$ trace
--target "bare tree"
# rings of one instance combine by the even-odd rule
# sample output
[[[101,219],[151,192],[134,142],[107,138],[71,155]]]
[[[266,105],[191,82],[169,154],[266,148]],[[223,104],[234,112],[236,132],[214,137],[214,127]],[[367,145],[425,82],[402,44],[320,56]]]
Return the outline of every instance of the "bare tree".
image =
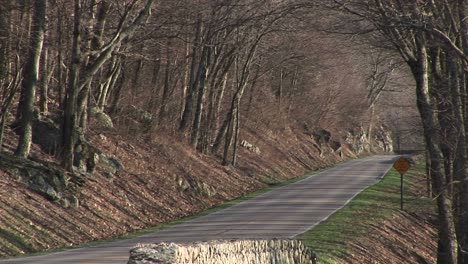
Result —
[[[32,25],[29,54],[24,68],[23,79],[21,88],[20,102],[18,108],[19,115],[18,126],[20,137],[15,154],[18,156],[26,158],[29,154],[32,138],[32,124],[34,116],[34,109],[35,97],[38,79],[39,69],[39,61],[41,56],[44,39],[46,18],[47,4],[47,0],[43,0],[39,1],[35,1],[32,21]]]

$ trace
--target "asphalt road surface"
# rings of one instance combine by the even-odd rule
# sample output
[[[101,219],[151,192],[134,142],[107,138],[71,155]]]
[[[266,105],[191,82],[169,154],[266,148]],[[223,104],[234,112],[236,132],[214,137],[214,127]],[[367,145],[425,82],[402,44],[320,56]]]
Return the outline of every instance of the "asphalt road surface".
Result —
[[[121,240],[91,247],[73,249],[45,255],[12,259],[2,259],[0,263],[10,263],[59,264],[70,263],[75,264],[94,263],[126,263],[129,256],[129,250],[138,243],[151,243],[165,241],[179,242],[190,241],[203,241],[215,239],[253,239],[292,238],[310,229],[324,220],[337,210],[341,208],[363,189],[378,182],[391,167],[397,156],[384,155],[349,161],[290,185],[279,188],[242,203],[161,231],[126,240]]]

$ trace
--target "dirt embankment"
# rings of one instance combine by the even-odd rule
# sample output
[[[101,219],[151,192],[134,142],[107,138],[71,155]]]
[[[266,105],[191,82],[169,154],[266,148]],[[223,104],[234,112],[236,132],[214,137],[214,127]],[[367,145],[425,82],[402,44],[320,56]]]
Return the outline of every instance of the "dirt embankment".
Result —
[[[359,241],[351,244],[353,255],[343,259],[347,263],[373,263],[377,264],[384,263],[412,263],[416,264],[431,263],[436,263],[437,235],[437,231],[433,223],[429,222],[426,216],[416,214],[404,213],[398,213],[388,220],[378,225],[372,226],[367,236],[359,239]]]
[[[220,157],[200,154],[189,147],[183,139],[161,134],[152,135],[152,140],[145,138],[132,139],[109,133],[90,134],[91,142],[109,156],[118,159],[125,168],[112,178],[97,173],[88,178],[78,194],[79,206],[66,206],[49,200],[27,188],[26,184],[4,170],[0,171],[0,258],[41,251],[121,236],[130,232],[188,216],[248,193],[345,159],[339,153],[354,154],[348,149],[333,151],[332,147],[322,146],[309,134],[300,129],[285,129],[280,132],[251,130],[241,132],[241,139],[258,148],[253,151],[246,148],[240,148],[238,167],[221,166]],[[431,239],[435,232],[413,215],[398,215],[390,221],[378,226],[360,243],[353,245],[355,251],[361,253],[343,261],[346,263],[405,263],[405,255],[399,251],[409,245],[416,248],[422,245],[417,241]],[[54,163],[53,159],[40,151],[36,146],[33,152],[34,157]],[[417,258],[417,254],[409,254]]]
[[[90,135],[92,143],[109,156],[114,157],[122,163],[124,169],[115,176],[110,178],[98,173],[85,178],[85,183],[77,195],[79,206],[70,206],[66,208],[62,204],[48,200],[27,188],[26,184],[10,173],[0,170],[0,257],[12,256],[79,244],[97,240],[117,237],[133,231],[167,222],[197,213],[205,209],[265,187],[269,184],[280,182],[339,161],[341,157],[330,152],[326,155],[319,149],[313,138],[299,130],[286,129],[279,133],[267,130],[254,132],[245,131],[240,135],[242,139],[257,147],[259,151],[252,151],[245,148],[240,148],[238,167],[221,166],[220,158],[213,155],[203,155],[190,148],[183,140],[162,133],[153,136],[151,140],[146,138],[132,139],[108,133]],[[35,146],[32,156],[53,163],[53,159],[42,152]]]

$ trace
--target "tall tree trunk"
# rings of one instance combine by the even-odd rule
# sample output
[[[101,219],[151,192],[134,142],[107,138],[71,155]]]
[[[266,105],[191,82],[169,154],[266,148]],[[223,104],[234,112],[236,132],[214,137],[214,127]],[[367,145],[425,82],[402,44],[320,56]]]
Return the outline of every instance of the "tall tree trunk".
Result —
[[[198,75],[197,73],[198,69],[197,65],[198,57],[198,51],[202,45],[201,44],[201,35],[202,19],[200,14],[197,20],[196,29],[196,33],[194,39],[192,54],[192,58],[190,70],[189,85],[187,91],[187,95],[185,99],[185,104],[184,109],[179,127],[179,131],[184,131],[189,124],[192,117],[193,107],[193,101],[195,96],[198,79]]]
[[[15,94],[17,85],[16,77],[14,81],[10,81],[10,79],[8,76],[10,60],[11,41],[10,38],[11,14],[11,5],[10,1],[5,1],[0,7],[0,86],[4,87],[4,92],[1,96],[2,104],[0,119],[0,150],[2,150],[3,144],[3,139],[7,116]],[[19,77],[20,73],[17,71],[15,76]]]
[[[57,92],[59,104],[60,109],[66,109],[65,103],[66,104],[65,100],[66,96],[66,89],[68,82],[67,77],[67,70],[64,69],[64,61],[63,56],[64,58],[63,52],[64,48],[63,47],[63,25],[62,16],[60,12],[60,8],[57,8],[57,14],[58,19],[57,20],[57,44],[58,48],[57,55],[57,62],[58,66],[57,73],[58,82],[57,87]]]
[[[423,123],[424,134],[431,164],[431,176],[433,180],[434,189],[437,196],[437,202],[439,213],[439,224],[440,222],[439,232],[438,264],[447,263],[456,264],[457,260],[458,246],[454,218],[452,212],[452,203],[451,198],[446,187],[446,178],[444,174],[441,161],[442,159],[442,152],[439,146],[440,137],[439,132],[438,119],[434,111],[429,92],[428,69],[428,56],[424,36],[420,31],[417,36],[417,61],[410,66],[412,70],[416,80],[417,104]]]
[[[38,0],[34,2],[34,7],[32,31],[30,42],[28,59],[25,66],[23,75],[24,77],[21,89],[20,102],[18,108],[18,112],[20,113],[19,126],[20,135],[18,145],[14,155],[26,158],[29,155],[32,138],[32,128],[34,105],[37,84],[39,71],[39,64],[44,40],[46,17],[47,0]]]
[[[464,134],[463,132],[464,139],[463,148],[460,147],[459,151],[463,152],[464,163],[465,163],[463,172],[460,198],[460,209],[461,211],[459,219],[459,223],[458,239],[460,246],[458,261],[460,263],[468,263],[468,192],[467,167],[467,150],[463,150],[467,147],[468,136],[466,134],[468,131],[468,120],[465,119],[468,117],[468,109],[467,105],[468,101],[467,89],[468,83],[468,75],[465,71],[461,71],[460,76],[460,88],[459,95],[461,100],[459,108],[461,107],[462,111],[461,116],[464,122]],[[466,18],[468,15],[468,0],[459,0],[458,3],[459,16],[462,48],[465,54],[468,54],[468,22]],[[468,65],[465,61],[461,66],[465,69]]]
[[[208,67],[207,67],[209,59],[209,48],[205,47],[202,53],[202,60],[200,66],[198,75],[199,75],[198,95],[197,100],[196,109],[193,122],[192,129],[191,143],[192,147],[196,149],[198,145],[200,137],[201,129],[202,118],[204,109],[204,105],[206,90],[206,80],[208,72]]]
[[[229,165],[229,159],[228,157],[229,153],[229,149],[232,143],[238,144],[238,135],[240,127],[239,128],[240,120],[240,103],[246,87],[248,83],[245,82],[241,83],[232,100],[231,107],[228,119],[229,123],[227,132],[226,137],[226,141],[223,159],[223,165]],[[231,164],[235,166],[237,161],[237,144],[234,148],[232,157],[233,157]],[[234,143],[233,141],[234,138]]]
[[[184,110],[185,112],[185,101],[187,94],[187,90],[189,86],[189,72],[190,70],[189,65],[190,48],[189,41],[187,38],[185,45],[185,55],[184,66],[185,64],[184,70],[184,74],[181,92],[180,101],[180,118],[182,121]]]
[[[207,118],[208,124],[206,128],[205,137],[204,148],[201,152],[205,153],[216,151],[216,153],[219,149],[219,145],[220,139],[214,140],[213,138],[219,131],[219,116],[220,106],[222,102],[225,89],[227,84],[229,67],[227,66],[223,71],[222,75],[218,81],[212,80],[212,82],[209,97],[209,104]],[[217,145],[218,149],[216,150],[210,145],[214,142],[213,146],[217,144]],[[224,136],[224,134],[221,135]]]
[[[468,230],[467,230],[464,222],[468,208],[468,204],[465,199],[467,195],[465,187],[467,178],[467,172],[466,143],[465,119],[464,119],[462,103],[462,95],[460,89],[460,75],[458,67],[458,61],[454,54],[449,54],[448,63],[450,82],[451,101],[452,101],[454,112],[454,121],[452,125],[455,131],[454,138],[454,142],[452,151],[454,156],[453,165],[453,179],[461,184],[450,183],[454,191],[456,191],[454,196],[456,204],[456,211],[459,218],[457,232],[458,241],[461,247],[459,251],[459,263],[467,263],[463,261],[467,256],[467,243],[466,239]]]
[[[71,171],[73,169],[74,153],[76,139],[77,121],[77,107],[78,87],[80,75],[81,57],[81,47],[80,49],[81,41],[81,0],[75,0],[74,5],[74,29],[73,34],[72,57],[72,66],[70,70],[70,75],[66,91],[63,133],[63,144],[62,165],[67,169]]]

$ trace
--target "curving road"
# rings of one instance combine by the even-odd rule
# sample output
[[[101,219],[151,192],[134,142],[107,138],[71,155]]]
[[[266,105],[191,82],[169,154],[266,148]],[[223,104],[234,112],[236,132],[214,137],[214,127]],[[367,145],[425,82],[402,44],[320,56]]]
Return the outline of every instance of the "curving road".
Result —
[[[75,264],[96,263],[127,263],[129,249],[138,243],[149,243],[165,241],[181,242],[186,241],[201,241],[215,239],[247,239],[292,238],[308,230],[327,218],[337,210],[341,208],[363,189],[378,182],[391,167],[397,156],[381,155],[347,162],[287,186],[279,188],[252,199],[228,208],[161,231],[126,240],[122,240],[91,247],[74,249],[51,254],[13,259],[0,260],[0,263],[14,263],[57,264],[70,263]]]

